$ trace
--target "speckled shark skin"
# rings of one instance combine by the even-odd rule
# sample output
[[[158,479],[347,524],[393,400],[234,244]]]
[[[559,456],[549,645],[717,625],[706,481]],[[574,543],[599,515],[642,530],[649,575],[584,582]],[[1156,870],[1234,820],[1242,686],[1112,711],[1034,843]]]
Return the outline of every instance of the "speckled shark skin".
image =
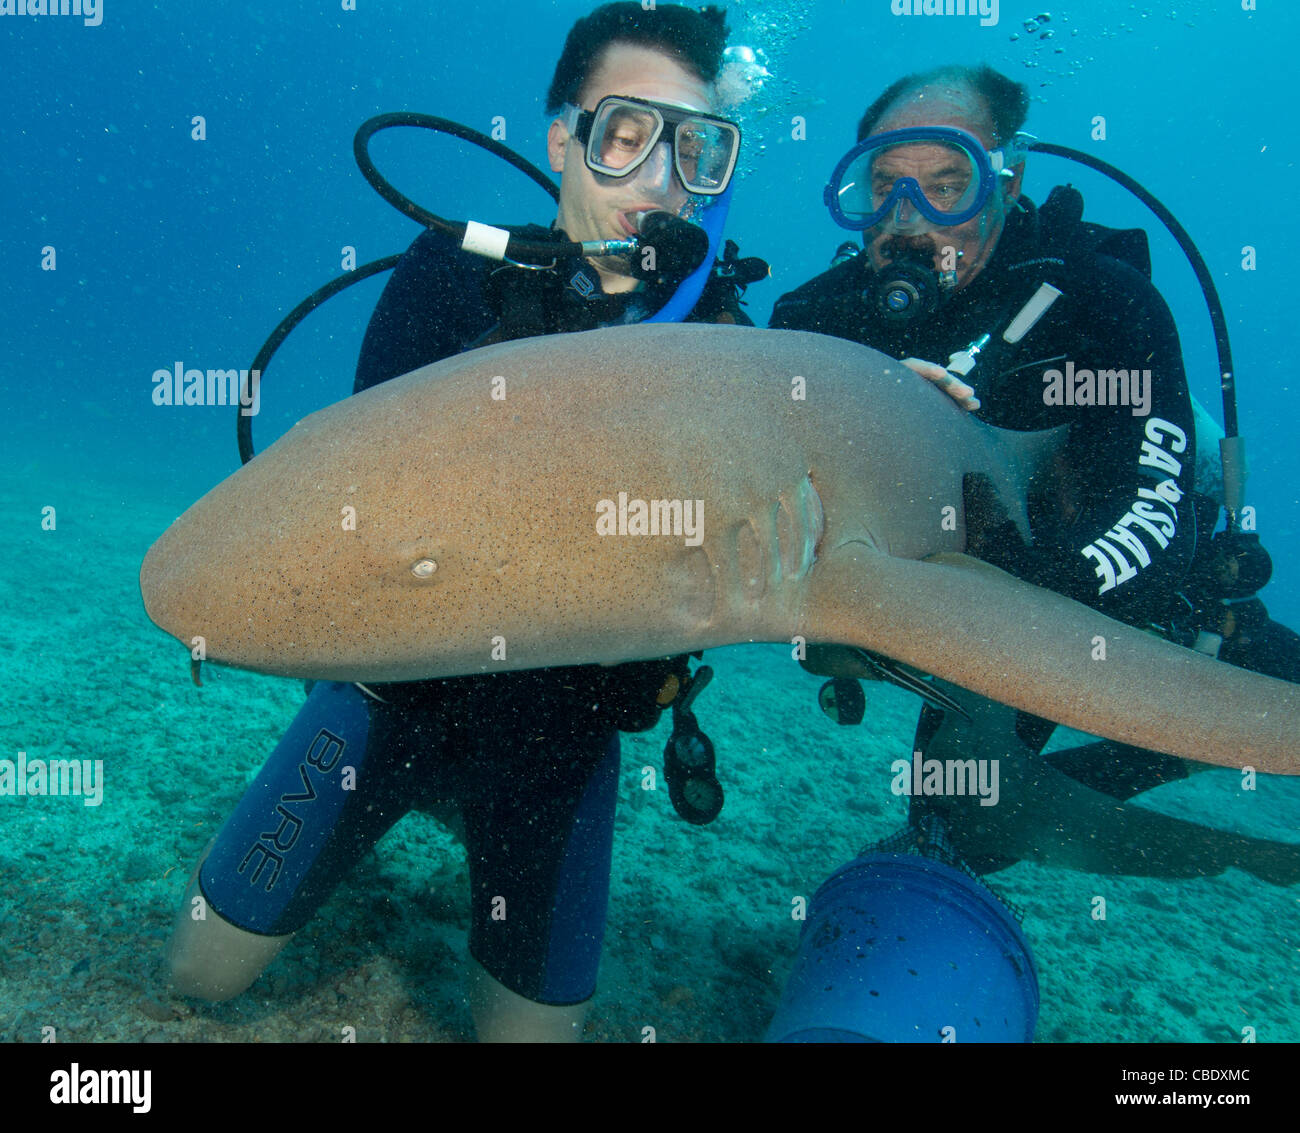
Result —
[[[644,325],[514,342],[464,354],[389,382],[313,414],[188,509],[154,545],[141,568],[141,589],[150,618],[190,648],[197,637],[209,660],[273,674],[372,682],[648,658],[744,642],[837,642],[880,652],[1012,706],[1109,738],[1209,763],[1286,773],[1300,772],[1300,688],[1207,660],[968,558],[963,477],[984,475],[1010,517],[1023,525],[1025,491],[1035,468],[1023,438],[982,426],[898,363],[864,347],[819,335],[721,326]],[[659,533],[640,533],[650,513]]]

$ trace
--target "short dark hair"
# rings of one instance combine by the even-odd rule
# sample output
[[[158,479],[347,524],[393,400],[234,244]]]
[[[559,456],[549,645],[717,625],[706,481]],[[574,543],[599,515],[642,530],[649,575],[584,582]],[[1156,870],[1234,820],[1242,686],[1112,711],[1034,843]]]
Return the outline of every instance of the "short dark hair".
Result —
[[[1022,128],[1027,117],[1029,105],[1029,90],[1026,84],[1016,82],[984,63],[977,67],[961,65],[949,65],[905,76],[889,86],[871,105],[863,115],[858,128],[858,141],[862,140],[871,134],[882,117],[903,95],[920,88],[944,81],[970,87],[985,103],[997,144],[1003,144]]]
[[[546,113],[556,114],[565,103],[579,104],[582,92],[605,50],[616,41],[646,47],[665,53],[708,84],[717,79],[728,32],[724,9],[712,5],[698,11],[674,3],[646,8],[637,0],[623,0],[603,5],[577,21],[570,30],[547,95]]]

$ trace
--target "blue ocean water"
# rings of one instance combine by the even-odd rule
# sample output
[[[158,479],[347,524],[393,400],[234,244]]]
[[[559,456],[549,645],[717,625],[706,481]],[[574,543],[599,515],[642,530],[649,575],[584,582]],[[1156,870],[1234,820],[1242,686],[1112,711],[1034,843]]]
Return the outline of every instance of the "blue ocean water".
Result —
[[[143,618],[133,578],[143,551],[170,519],[237,465],[230,410],[154,406],[152,373],[175,366],[246,368],[270,328],[307,292],[339,273],[347,247],[363,262],[407,247],[417,229],[369,190],[351,158],[351,134],[371,114],[413,108],[504,133],[508,145],[543,163],[543,95],[567,28],[592,5],[574,0],[482,0],[472,5],[360,0],[352,12],[334,0],[234,6],[102,0],[102,18],[0,15],[2,380],[5,437],[1,502],[11,540],[2,573],[0,755],[94,753],[111,771],[103,809],[0,798],[0,865],[9,879],[0,930],[19,949],[66,958],[61,977],[16,983],[0,1002],[0,1037],[26,1038],[48,1018],[86,1039],[131,1038],[161,1027],[168,1036],[245,1038],[267,1023],[230,1009],[176,1015],[150,973],[192,861],[297,708],[297,686],[231,672],[197,694],[176,649]],[[1165,202],[1197,241],[1223,298],[1235,354],[1242,428],[1251,448],[1250,502],[1277,570],[1263,597],[1278,620],[1300,626],[1300,499],[1292,391],[1295,119],[1290,71],[1300,12],[1282,3],[1132,3],[1002,4],[994,26],[970,17],[894,15],[891,0],[732,0],[732,41],[764,49],[773,77],[746,109],[747,151],[727,234],[773,265],[773,278],[749,290],[750,313],[762,326],[776,297],[824,269],[843,236],[820,207],[821,188],[867,103],[895,76],[946,61],[985,61],[1032,85],[1031,132],[1118,164]],[[895,827],[901,813],[862,753],[906,741],[915,704],[889,690],[872,736],[829,732],[811,702],[816,686],[757,649],[718,662],[732,680],[715,737],[745,789],[709,837],[704,867],[692,831],[637,806],[624,807],[619,837],[655,862],[648,886],[629,851],[616,885],[597,1035],[623,1037],[640,1011],[657,1010],[690,1039],[759,1039],[793,951],[788,893],[809,891],[862,843]],[[1044,1039],[1233,1041],[1248,1024],[1270,1038],[1300,1038],[1294,893],[1238,872],[1178,883],[1088,878],[1021,864],[1005,875],[1040,960]],[[452,989],[462,914],[422,897],[432,868],[452,909],[464,877],[437,829],[395,834],[383,860],[365,862],[331,912],[353,951],[286,959],[264,994],[277,1037],[308,1037],[322,987],[358,1004],[376,964],[397,956],[400,993],[381,980],[385,1001],[413,1037],[463,1036],[466,1016]],[[446,217],[547,222],[549,200],[517,173],[465,146],[420,132],[390,133],[374,143],[380,167],[409,195]],[[383,280],[368,280],[309,318],[274,361],[255,428],[261,447],[309,410],[348,394],[359,344]],[[1091,172],[1036,158],[1025,185],[1034,200],[1065,179],[1084,189],[1090,219],[1151,231],[1156,281],[1177,318],[1194,393],[1218,415],[1217,365],[1204,305],[1186,261],[1141,205]],[[1288,782],[1247,801],[1214,773],[1168,798],[1178,813],[1265,836],[1293,831],[1300,798]],[[1124,912],[1105,941],[1085,910],[1099,884]],[[420,914],[437,923],[438,983],[416,956]],[[630,741],[625,767],[657,762],[659,734]],[[707,969],[674,935],[711,942]],[[374,910],[406,902],[398,929]]]

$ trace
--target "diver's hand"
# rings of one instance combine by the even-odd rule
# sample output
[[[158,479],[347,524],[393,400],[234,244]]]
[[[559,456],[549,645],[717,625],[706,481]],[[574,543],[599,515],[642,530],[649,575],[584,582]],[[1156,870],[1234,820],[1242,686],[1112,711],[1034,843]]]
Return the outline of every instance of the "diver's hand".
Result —
[[[940,365],[915,358],[902,359],[903,364],[930,381],[947,394],[964,409],[972,412],[980,408],[980,402],[975,395],[975,390],[950,373]]]

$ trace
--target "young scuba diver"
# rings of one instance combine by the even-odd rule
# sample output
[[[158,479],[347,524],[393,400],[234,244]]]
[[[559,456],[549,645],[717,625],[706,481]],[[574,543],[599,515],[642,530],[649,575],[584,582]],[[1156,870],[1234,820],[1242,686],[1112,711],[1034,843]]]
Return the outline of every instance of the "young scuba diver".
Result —
[[[348,870],[404,814],[417,806],[459,822],[467,852],[471,894],[471,1007],[480,1040],[577,1040],[596,981],[606,911],[619,761],[619,731],[644,731],[691,684],[687,657],[629,664],[508,673],[372,687],[321,681],[201,860],[178,915],[171,953],[174,986],[182,993],[223,1001],[243,991],[316,911]],[[569,33],[547,96],[549,165],[562,178],[554,223],[521,230],[537,240],[622,241],[652,232],[657,270],[639,252],[552,259],[550,264],[498,266],[432,229],[421,234],[398,264],[369,323],[356,373],[356,392],[454,354],[496,341],[660,319],[750,323],[739,307],[735,278],[712,273],[741,140],[737,125],[714,112],[714,84],[723,63],[727,27],[722,9],[607,3],[576,22]],[[675,243],[696,249],[694,262],[665,266]],[[355,773],[355,789],[344,789],[343,772]]]

